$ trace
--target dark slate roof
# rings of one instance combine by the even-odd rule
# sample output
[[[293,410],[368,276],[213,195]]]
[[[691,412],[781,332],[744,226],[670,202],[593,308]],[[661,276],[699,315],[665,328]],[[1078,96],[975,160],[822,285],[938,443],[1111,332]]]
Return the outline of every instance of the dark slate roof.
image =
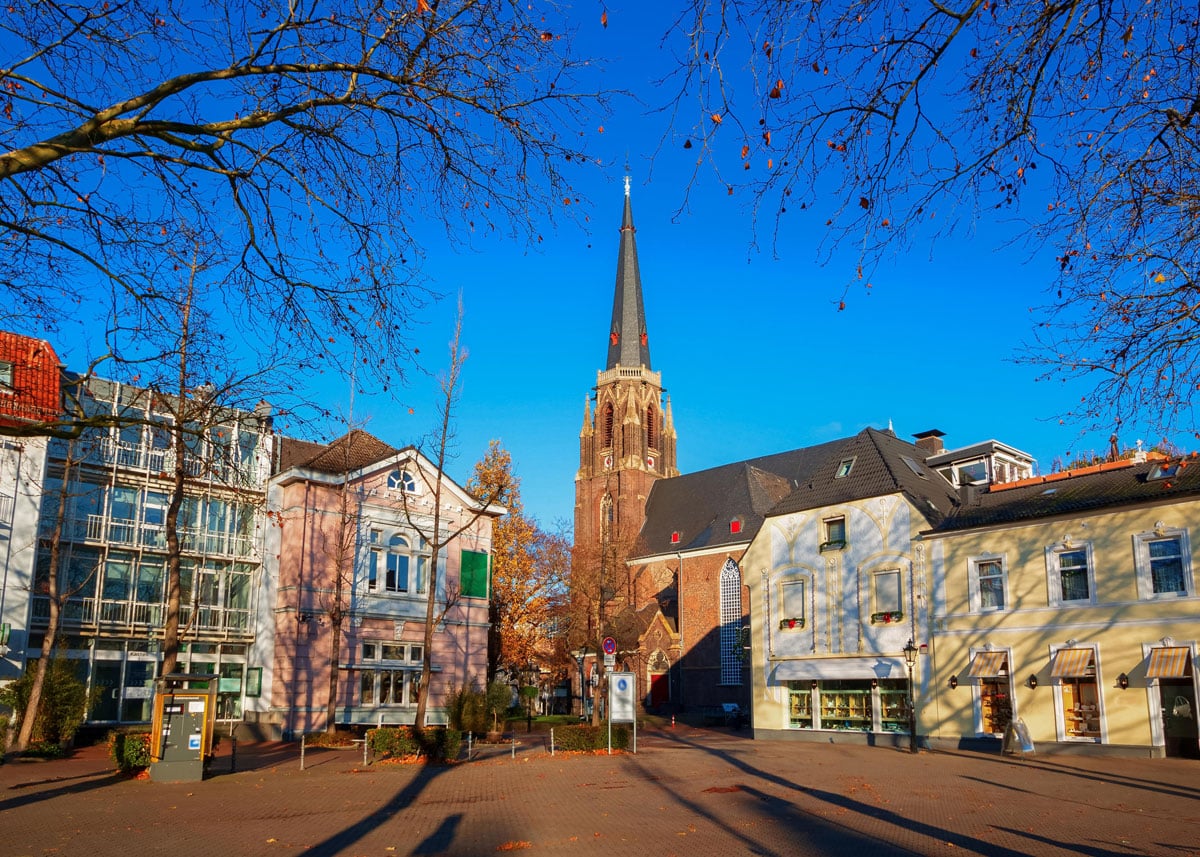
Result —
[[[768,512],[772,516],[825,507],[863,499],[902,493],[930,524],[936,524],[952,511],[957,503],[957,492],[942,476],[925,464],[927,452],[913,444],[899,439],[890,431],[867,428],[830,451],[819,468],[815,469],[792,493]],[[845,476],[838,478],[836,474],[841,463],[851,459],[853,464]]]
[[[808,479],[823,462],[847,441],[840,440],[729,464],[655,482],[647,501],[645,521],[641,533],[644,556],[747,543],[759,529],[768,510],[791,492],[797,484]],[[740,517],[742,524],[741,533],[730,533],[730,521]],[[672,545],[671,534],[677,530],[681,535],[680,543]]]
[[[368,466],[396,455],[399,451],[363,430],[355,429],[327,445],[313,444],[302,441],[287,441],[281,455],[281,471],[290,467],[301,467],[326,473],[347,473]],[[288,450],[287,444],[302,444],[306,449],[298,448]],[[285,465],[284,461],[290,461],[290,465]]]
[[[612,316],[606,365],[607,370],[618,366],[651,368],[635,233],[627,182],[623,210]]]
[[[1111,508],[1200,495],[1200,459],[1193,455],[1182,460],[1152,461],[1126,466],[1121,462],[1086,468],[1080,473],[1053,474],[972,496],[952,515],[939,523],[931,532],[938,533],[1102,510]],[[1173,475],[1159,479],[1149,478],[1154,470],[1164,465],[1180,465]]]

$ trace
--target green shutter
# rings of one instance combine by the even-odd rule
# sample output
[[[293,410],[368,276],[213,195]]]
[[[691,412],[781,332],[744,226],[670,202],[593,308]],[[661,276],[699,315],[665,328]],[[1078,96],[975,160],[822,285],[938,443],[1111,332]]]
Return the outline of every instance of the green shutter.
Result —
[[[480,598],[487,598],[489,587],[488,563],[489,557],[486,553],[464,550],[461,554],[461,597]]]

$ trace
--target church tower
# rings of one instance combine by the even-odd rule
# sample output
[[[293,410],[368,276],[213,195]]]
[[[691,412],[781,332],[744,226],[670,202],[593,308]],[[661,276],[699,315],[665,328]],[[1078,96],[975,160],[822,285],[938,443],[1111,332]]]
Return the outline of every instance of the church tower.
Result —
[[[621,554],[631,548],[644,520],[646,501],[655,479],[677,476],[676,439],[669,399],[665,400],[660,373],[652,371],[630,197],[630,180],[627,175],[611,323],[607,336],[607,358],[604,370],[599,370],[594,395],[586,401],[580,439],[580,465],[576,477],[575,540],[576,548],[612,548]]]

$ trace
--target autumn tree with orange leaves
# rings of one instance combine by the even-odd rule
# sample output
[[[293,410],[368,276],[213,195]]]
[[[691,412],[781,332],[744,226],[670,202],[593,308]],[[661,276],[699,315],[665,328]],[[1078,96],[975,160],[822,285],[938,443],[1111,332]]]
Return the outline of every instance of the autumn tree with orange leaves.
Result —
[[[1197,429],[1192,402],[1200,383],[1200,20],[1195,2],[1123,0],[971,0],[893,3],[858,0],[685,0],[673,37],[688,48],[675,95],[677,142],[698,165],[709,164],[730,194],[746,195],[756,222],[778,239],[787,223],[798,218],[825,232],[819,257],[845,259],[843,307],[860,297],[874,278],[885,281],[887,259],[916,245],[997,225],[1019,246],[1004,245],[1015,267],[1045,249],[1045,304],[1031,309],[1035,333],[1023,358],[1043,368],[1046,378],[1082,380],[1091,392],[1062,408],[1082,428]]]
[[[488,683],[503,669],[524,669],[531,664],[552,667],[557,649],[555,635],[561,624],[570,562],[570,545],[563,535],[543,531],[535,520],[526,515],[520,495],[520,479],[514,475],[511,454],[494,439],[483,459],[477,462],[467,488],[477,496],[490,496],[500,487],[497,502],[509,510],[493,527],[493,562],[491,597],[489,609],[492,626],[489,644]]]

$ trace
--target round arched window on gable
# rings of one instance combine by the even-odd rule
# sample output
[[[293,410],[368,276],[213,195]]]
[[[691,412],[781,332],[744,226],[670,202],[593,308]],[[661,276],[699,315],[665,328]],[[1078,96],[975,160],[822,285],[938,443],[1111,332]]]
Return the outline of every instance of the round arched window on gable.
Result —
[[[405,493],[415,494],[417,490],[416,480],[408,470],[401,471],[397,470],[390,473],[388,477],[387,484],[388,489],[395,490],[401,490]]]

